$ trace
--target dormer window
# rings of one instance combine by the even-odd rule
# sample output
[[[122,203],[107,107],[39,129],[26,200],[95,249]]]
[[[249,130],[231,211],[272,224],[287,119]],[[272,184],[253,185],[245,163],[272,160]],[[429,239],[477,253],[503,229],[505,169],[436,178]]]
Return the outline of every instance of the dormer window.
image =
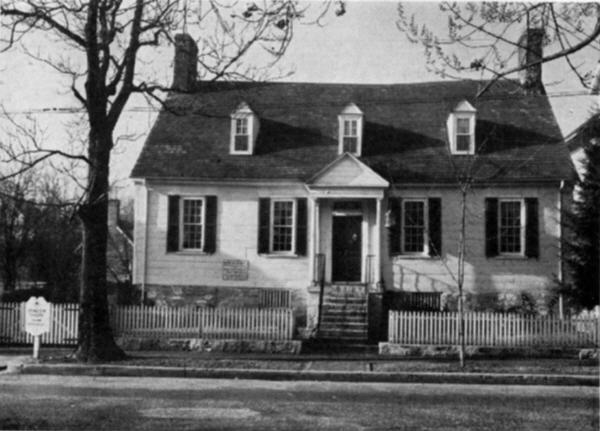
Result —
[[[233,151],[235,152],[248,153],[250,146],[250,136],[248,132],[248,118],[247,117],[243,118],[235,118],[235,127],[234,146]]]
[[[343,131],[342,143],[343,147],[343,152],[348,152],[353,154],[357,154],[358,144],[358,135],[357,131],[358,129],[357,125],[358,121],[355,119],[351,119],[347,120],[344,120]]]
[[[338,154],[349,153],[357,156],[361,156],[362,150],[362,139],[363,113],[355,104],[351,103],[345,107],[338,117],[339,123],[339,137]]]
[[[257,116],[245,102],[242,102],[238,107],[231,115],[231,131],[230,154],[237,155],[250,155],[254,153],[254,148],[259,125]]]
[[[476,112],[475,108],[468,101],[464,100],[455,107],[448,119],[448,137],[451,154],[462,155],[471,155],[475,154],[475,134]]]

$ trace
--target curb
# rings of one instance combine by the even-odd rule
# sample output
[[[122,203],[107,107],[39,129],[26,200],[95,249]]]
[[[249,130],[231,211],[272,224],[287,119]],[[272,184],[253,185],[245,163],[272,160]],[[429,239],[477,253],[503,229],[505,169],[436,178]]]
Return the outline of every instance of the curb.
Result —
[[[476,373],[406,372],[349,372],[315,371],[262,370],[250,369],[218,369],[196,368],[131,366],[107,365],[60,365],[26,364],[20,369],[20,374],[39,375],[100,376],[113,377],[148,377],[249,379],[280,381],[284,380],[303,381],[315,381],[389,383],[415,383],[525,385],[570,386],[600,386],[600,382],[597,376],[574,375]]]

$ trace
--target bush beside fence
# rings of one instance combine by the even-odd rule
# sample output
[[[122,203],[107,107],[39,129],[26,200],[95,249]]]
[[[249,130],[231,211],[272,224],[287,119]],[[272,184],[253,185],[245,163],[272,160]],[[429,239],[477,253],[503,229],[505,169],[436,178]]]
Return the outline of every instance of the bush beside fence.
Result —
[[[530,347],[537,346],[560,347],[578,347],[599,346],[599,318],[562,318],[555,316],[526,316],[513,314],[478,312],[466,312],[464,316],[465,345],[504,347]],[[459,344],[459,315],[455,312],[427,312],[389,311],[388,339],[389,343],[406,344],[414,344],[455,345]]]
[[[194,338],[256,340],[291,340],[293,335],[293,311],[288,308],[203,308],[194,306],[172,307],[129,306],[110,307],[111,326],[115,336],[125,336],[155,338]],[[51,331],[41,336],[41,344],[66,345],[77,345],[79,304],[51,304],[50,320],[51,324]],[[25,303],[0,303],[0,344],[33,344],[33,338],[24,331]]]

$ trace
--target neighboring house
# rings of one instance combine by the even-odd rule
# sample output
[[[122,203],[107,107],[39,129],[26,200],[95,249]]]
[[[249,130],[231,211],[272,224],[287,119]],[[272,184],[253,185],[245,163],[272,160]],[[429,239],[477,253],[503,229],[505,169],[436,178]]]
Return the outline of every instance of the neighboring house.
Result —
[[[590,143],[594,139],[600,139],[600,113],[595,113],[586,121],[567,136],[565,140],[571,153],[572,158],[577,171],[580,176],[583,174],[583,166],[585,158],[584,147]]]
[[[457,291],[455,277],[461,216],[459,182],[471,181],[472,189],[468,194],[465,281],[471,307],[488,307],[489,298],[511,305],[525,294],[544,308],[555,275],[560,272],[560,205],[564,186],[574,177],[568,151],[541,84],[539,64],[521,81],[499,81],[481,99],[475,97],[484,82],[462,81],[391,85],[298,83],[196,82],[196,47],[187,35],[176,38],[175,86],[184,91],[171,96],[157,119],[131,175],[135,181],[135,245],[133,280],[154,302],[176,304],[189,302],[201,305],[252,305],[256,290],[291,289],[299,326],[315,327],[319,305],[319,285],[322,280],[331,305],[323,308],[323,318],[336,302],[343,326],[358,325],[357,333],[364,335],[365,309],[357,298],[370,297],[369,320],[373,326],[373,313],[381,313],[383,292],[410,292],[412,299],[444,296],[449,307]],[[354,305],[362,321],[353,321],[348,313]]]
[[[133,257],[133,246],[132,229],[120,219],[120,204],[119,200],[111,199],[108,204],[108,214],[107,225],[108,229],[107,246],[107,282],[109,285],[109,291],[114,295],[113,302],[127,302],[131,300],[133,294],[131,280]]]

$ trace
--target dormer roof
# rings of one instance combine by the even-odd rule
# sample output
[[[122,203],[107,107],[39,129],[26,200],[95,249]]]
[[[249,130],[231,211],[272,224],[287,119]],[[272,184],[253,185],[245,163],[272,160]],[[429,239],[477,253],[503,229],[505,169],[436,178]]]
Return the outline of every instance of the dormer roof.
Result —
[[[242,100],[232,112],[232,115],[239,114],[255,114],[254,112],[248,103]]]
[[[454,108],[451,112],[460,113],[475,113],[477,110],[466,100],[461,100]]]
[[[363,113],[357,105],[353,103],[348,103],[340,113],[340,115],[363,115]]]

